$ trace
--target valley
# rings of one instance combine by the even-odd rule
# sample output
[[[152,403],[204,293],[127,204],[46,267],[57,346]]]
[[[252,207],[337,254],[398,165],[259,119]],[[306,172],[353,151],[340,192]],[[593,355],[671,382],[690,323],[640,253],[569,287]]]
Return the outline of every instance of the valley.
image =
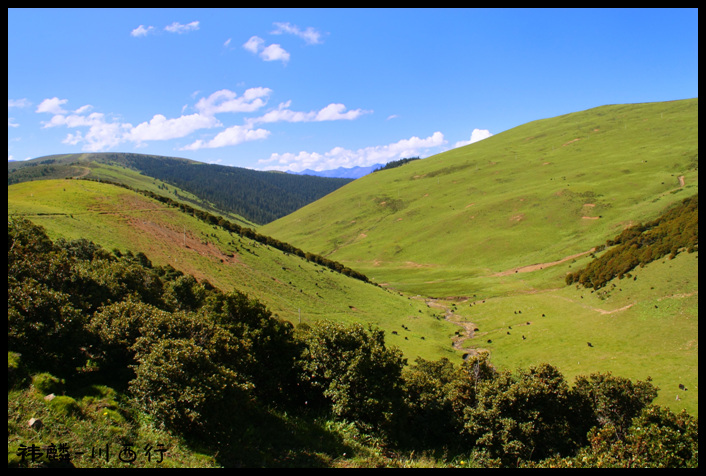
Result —
[[[600,370],[641,379],[651,377],[662,390],[658,403],[698,414],[698,343],[691,338],[698,330],[698,253],[656,262],[634,271],[631,280],[619,280],[617,290],[606,294],[565,285],[564,275],[585,266],[597,255],[596,247],[617,235],[627,226],[650,220],[680,200],[698,192],[698,99],[663,103],[605,106],[523,125],[477,143],[361,178],[318,201],[261,228],[262,232],[309,249],[358,269],[385,287],[432,301],[443,310],[455,308],[452,320],[480,330],[456,345],[464,351],[489,351],[494,364],[511,369],[555,361],[568,377]],[[695,392],[681,395],[678,384],[688,377]],[[607,342],[607,347],[587,346],[595,340]],[[683,285],[685,298],[674,298]]]
[[[471,145],[362,177],[276,221],[259,226],[232,212],[221,214],[213,203],[165,181],[115,163],[90,162],[67,173],[66,178],[101,178],[130,185],[134,191],[95,181],[58,179],[22,181],[8,186],[8,215],[26,217],[45,228],[51,238],[87,238],[110,250],[144,252],[156,265],[169,265],[225,291],[236,289],[263,303],[282,319],[297,325],[324,319],[375,326],[384,331],[387,344],[401,349],[408,361],[446,358],[459,363],[465,356],[488,353],[495,367],[512,370],[549,362],[570,379],[595,372],[609,372],[632,379],[650,380],[661,389],[655,403],[698,415],[698,253],[683,253],[645,265],[603,292],[564,284],[566,274],[582,268],[603,252],[596,249],[632,224],[650,220],[685,198],[698,193],[698,99],[662,103],[606,106],[526,124]],[[203,206],[204,210],[363,273],[373,284],[353,279],[302,258],[229,231],[168,206],[135,190],[147,190]]]

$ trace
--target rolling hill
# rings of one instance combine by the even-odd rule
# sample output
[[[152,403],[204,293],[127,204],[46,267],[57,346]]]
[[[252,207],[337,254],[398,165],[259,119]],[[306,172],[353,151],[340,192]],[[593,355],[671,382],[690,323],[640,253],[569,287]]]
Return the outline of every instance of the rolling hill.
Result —
[[[305,324],[327,318],[337,323],[372,325],[383,330],[386,345],[398,347],[409,362],[428,358],[404,369],[405,403],[396,414],[414,434],[421,423],[438,429],[459,417],[439,412],[439,403],[464,404],[464,392],[443,383],[452,362],[487,352],[495,369],[514,371],[517,378],[503,372],[486,382],[477,360],[466,362],[455,378],[469,385],[473,368],[485,403],[460,408],[471,423],[489,417],[482,427],[486,435],[519,417],[500,418],[493,412],[531,406],[524,426],[531,429],[558,410],[534,398],[548,390],[559,407],[566,394],[544,386],[555,368],[568,382],[600,371],[609,387],[608,404],[639,400],[640,387],[660,389],[654,403],[698,416],[698,99],[666,103],[608,106],[526,124],[473,145],[379,171],[354,182],[269,225],[258,227],[237,213],[219,210],[219,203],[200,186],[181,188],[162,171],[201,166],[184,159],[115,156],[117,162],[89,155],[42,158],[25,165],[8,164],[8,228],[13,217],[25,217],[45,228],[50,238],[88,239],[129,260],[152,263],[171,276],[174,268],[197,278],[201,289],[244,292],[311,337],[308,352],[327,341]],[[271,367],[253,367],[264,406],[232,412],[246,424],[232,424],[212,445],[160,431],[148,416],[127,409],[119,392],[97,381],[83,388],[95,369],[89,360],[72,375],[82,373],[68,394],[48,401],[43,393],[56,378],[46,373],[22,377],[20,355],[8,352],[8,463],[19,443],[34,444],[38,431],[26,423],[37,414],[48,422],[43,439],[67,438],[91,447],[109,441],[167,442],[174,466],[310,465],[321,466],[420,465],[465,467],[477,435],[444,429],[445,443],[466,437],[452,456],[427,453],[426,445],[380,457],[388,444],[351,423],[320,416],[304,401],[301,415],[265,403]],[[159,382],[150,395],[167,402],[186,394],[186,402],[172,408],[189,416],[195,394],[233,409],[233,402],[219,396],[220,360],[202,359],[191,327],[187,338],[167,338],[159,332],[153,349],[184,352],[177,362],[202,363],[192,375],[179,363],[166,377],[161,370],[140,382]],[[629,432],[637,446],[648,440],[657,454],[676,459],[683,441],[690,442],[688,464],[698,464],[698,422],[682,414],[678,428],[633,422]],[[90,268],[91,283],[129,279],[128,267],[102,268],[107,262],[99,260],[69,266],[76,275],[68,279],[61,264],[67,249],[38,260],[76,285]],[[24,316],[17,306],[25,297],[59,297],[29,278],[13,288],[11,317]],[[569,466],[603,464],[601,451],[587,447],[559,463]],[[181,313],[149,313],[157,329],[163,323],[198,324],[201,310],[193,316]],[[418,403],[411,395],[421,389],[433,419],[407,419]],[[119,309],[143,309],[130,294],[125,302],[107,303],[97,320]],[[366,359],[336,357],[329,344],[320,355],[336,364],[351,361],[366,367]],[[139,360],[138,374],[152,363],[165,363],[151,354]],[[126,160],[153,162],[153,172],[128,166]],[[565,426],[563,422],[542,435],[553,441]],[[530,377],[531,387],[508,385],[511,380]],[[630,446],[617,464],[633,464]],[[203,355],[218,354],[217,338],[206,350]],[[101,324],[107,339],[118,326]],[[623,265],[637,256],[640,265],[628,269]],[[33,259],[22,260],[27,270],[33,270]],[[204,330],[218,328],[204,319]],[[178,390],[185,374],[187,391]],[[611,426],[601,421],[600,435]],[[348,343],[351,329],[340,334]],[[652,408],[643,417],[656,418]]]
[[[418,356],[433,360],[444,356],[459,360],[461,355],[454,351],[450,344],[457,326],[440,318],[438,310],[429,308],[423,303],[336,272],[324,266],[258,241],[226,230],[215,220],[209,222],[140,193],[116,185],[85,180],[53,180],[20,182],[8,187],[8,215],[25,217],[44,227],[51,238],[88,239],[109,250],[117,249],[123,252],[143,252],[156,265],[169,265],[202,281],[206,280],[223,291],[237,290],[259,300],[278,316],[295,324],[323,319],[332,319],[342,322],[372,324],[386,331],[390,343],[401,348],[411,361]],[[404,334],[392,334],[404,326],[408,327]]]
[[[142,189],[146,189],[144,182],[128,171],[133,171],[150,178],[152,182],[160,181],[162,190],[177,187],[186,200],[199,202],[203,207],[241,216],[250,222],[262,224],[283,216],[315,200],[348,183],[350,179],[302,176],[273,172],[262,172],[249,169],[196,162],[188,159],[140,154],[110,152],[104,153],[71,154],[42,157],[24,162],[8,162],[8,185],[22,181],[52,178],[82,177],[117,181]]]
[[[606,106],[522,125],[477,143],[362,178],[322,199],[264,227],[263,232],[342,261],[396,288],[427,295],[459,295],[479,288],[474,282],[517,267],[556,261],[588,250],[623,230],[627,224],[650,218],[682,197],[696,192],[698,185],[698,99],[665,103]]]
[[[428,305],[445,305],[455,311],[450,318],[465,324],[475,337],[459,344],[468,352],[489,351],[495,365],[512,369],[548,361],[559,366],[568,376],[602,370],[639,379],[652,378],[662,390],[658,401],[678,411],[683,407],[698,415],[698,253],[654,262],[633,272],[632,279],[618,280],[615,292],[604,294],[565,284],[565,275],[587,265],[595,254],[593,249],[618,235],[629,225],[652,220],[681,200],[698,192],[698,99],[660,103],[611,105],[528,123],[470,145],[361,178],[318,201],[263,227],[259,231],[341,262],[367,275],[382,285],[426,298]],[[679,384],[692,390],[681,392]]]
[[[468,146],[363,177],[277,221],[258,228],[257,232],[338,262],[366,275],[380,287],[347,277],[299,257],[227,231],[136,192],[105,183],[76,180],[38,180],[8,185],[8,213],[26,216],[47,229],[50,237],[87,238],[107,248],[144,252],[156,265],[170,265],[227,291],[234,288],[260,300],[281,317],[293,322],[330,318],[346,322],[371,323],[385,330],[389,343],[400,347],[411,361],[417,356],[434,359],[488,351],[495,366],[512,369],[551,362],[569,378],[603,370],[642,381],[649,377],[662,391],[656,402],[698,416],[698,253],[680,254],[672,259],[658,260],[634,271],[632,279],[619,280],[616,289],[606,294],[565,284],[565,275],[585,267],[593,258],[591,251],[630,225],[653,219],[684,198],[698,193],[698,99],[663,103],[607,106],[529,123]],[[115,163],[76,162],[74,156],[64,169],[65,177],[99,177],[199,205],[216,216],[218,204],[152,176]],[[248,219],[223,213],[224,218],[250,227]],[[34,167],[47,171],[58,163],[45,163]]]

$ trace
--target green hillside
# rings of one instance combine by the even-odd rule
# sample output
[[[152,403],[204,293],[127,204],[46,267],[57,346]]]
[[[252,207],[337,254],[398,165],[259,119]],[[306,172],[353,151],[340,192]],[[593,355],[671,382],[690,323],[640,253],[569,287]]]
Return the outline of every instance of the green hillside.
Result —
[[[172,189],[172,193],[182,193],[180,199],[194,201],[195,197],[202,206],[241,216],[252,223],[267,223],[285,215],[319,198],[348,183],[349,179],[303,176],[202,163],[186,159],[142,154],[108,152],[104,153],[70,154],[42,157],[24,162],[8,162],[8,185],[29,180],[81,177],[119,181],[135,188],[145,189],[144,185],[136,187],[135,182],[143,182],[146,176],[154,183],[160,181],[162,190]],[[136,174],[141,174],[143,179],[137,178]]]
[[[616,280],[615,290],[607,293],[566,285],[565,276],[586,266],[592,259],[591,250],[620,234],[628,226],[653,220],[671,206],[698,192],[698,98],[674,102],[607,106],[525,124],[482,141],[393,169],[373,173],[286,217],[262,227],[260,231],[324,255],[359,270],[383,286],[425,297],[430,305],[456,306],[450,318],[476,331],[457,346],[470,353],[488,351],[494,364],[511,369],[550,361],[570,376],[601,370],[639,379],[650,377],[661,390],[658,402],[678,411],[683,408],[698,415],[698,253],[662,259],[633,271],[630,279]],[[680,392],[679,383],[690,389]]]
[[[587,250],[620,232],[627,224],[652,217],[674,202],[698,190],[698,99],[661,103],[606,106],[522,125],[474,144],[363,177],[325,198],[262,228],[263,232],[341,261],[396,288],[427,295],[472,294],[483,287],[477,280],[517,267],[556,261]]]
[[[376,171],[273,223],[258,228],[235,212],[219,212],[220,204],[200,187],[182,188],[166,177],[127,166],[126,159],[178,167],[202,167],[187,160],[122,154],[53,156],[18,166],[8,163],[8,465],[25,466],[20,448],[66,442],[73,448],[131,445],[169,448],[166,466],[311,466],[566,467],[698,466],[698,99],[665,103],[609,106],[529,123],[472,145]],[[75,458],[80,466],[104,466],[103,460]],[[44,421],[45,428],[27,425],[35,417]]]
[[[83,180],[46,180],[20,183],[8,187],[8,215],[26,217],[45,228],[52,238],[78,239],[84,238],[99,244],[109,250],[118,249],[124,252],[143,253],[157,265],[170,265],[201,280],[206,280],[223,291],[236,289],[260,301],[276,314],[294,324],[310,322],[325,318],[348,323],[356,322],[373,324],[386,331],[390,343],[401,348],[411,361],[418,356],[433,360],[445,356],[455,360],[462,356],[451,348],[451,338],[458,327],[439,318],[437,310],[428,308],[423,302],[408,299],[390,291],[335,272],[325,267],[226,230],[215,224],[210,224],[139,193],[109,184]],[[392,331],[402,331],[402,324],[409,329],[396,335]]]

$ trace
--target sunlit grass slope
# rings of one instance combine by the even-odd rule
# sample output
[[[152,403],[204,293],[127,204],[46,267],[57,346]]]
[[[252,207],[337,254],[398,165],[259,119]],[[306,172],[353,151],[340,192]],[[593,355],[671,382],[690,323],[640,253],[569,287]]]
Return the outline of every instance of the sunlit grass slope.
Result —
[[[468,294],[479,286],[476,280],[516,267],[554,261],[588,250],[620,232],[628,224],[656,216],[669,205],[698,191],[698,99],[671,102],[605,106],[523,125],[476,143],[396,168],[365,176],[320,200],[262,228],[261,232],[332,258],[396,288],[426,295]]]
[[[410,361],[419,356],[433,360],[444,356],[457,360],[462,355],[451,348],[451,337],[458,327],[440,318],[422,302],[409,299],[391,291],[350,278],[292,255],[214,227],[138,193],[108,184],[79,180],[49,180],[20,183],[8,187],[8,215],[21,215],[46,228],[51,238],[63,237],[67,239],[87,238],[110,250],[116,248],[122,251],[143,252],[157,265],[170,265],[201,280],[205,279],[224,291],[236,289],[258,299],[279,316],[295,324],[321,319],[372,324],[386,331],[387,343],[400,347]]]
[[[668,406],[677,412],[684,409],[698,416],[698,253],[681,253],[672,260],[664,258],[632,271],[630,278],[618,279],[599,292],[573,286],[539,290],[532,284],[586,265],[588,257],[534,273],[514,274],[498,278],[488,290],[488,297],[456,299],[455,319],[472,323],[476,331],[473,338],[463,342],[464,347],[490,352],[492,362],[497,366],[514,370],[545,362],[554,364],[572,381],[574,376],[607,371],[636,380],[644,380],[651,377],[660,390],[657,403]],[[679,389],[679,384],[684,385],[688,390]]]
[[[393,169],[369,175],[290,215],[260,229],[265,233],[341,262],[392,288],[427,297],[447,297],[446,304],[456,303],[453,320],[471,322],[478,331],[461,345],[466,349],[489,352],[494,365],[512,369],[549,361],[569,377],[605,370],[633,379],[651,378],[662,389],[657,401],[678,411],[684,408],[698,416],[698,253],[678,255],[674,260],[661,259],[633,272],[632,279],[617,280],[607,296],[565,284],[565,275],[586,265],[592,258],[588,252],[636,222],[651,220],[683,198],[698,193],[698,99],[671,102],[607,106],[525,124],[482,141]]]

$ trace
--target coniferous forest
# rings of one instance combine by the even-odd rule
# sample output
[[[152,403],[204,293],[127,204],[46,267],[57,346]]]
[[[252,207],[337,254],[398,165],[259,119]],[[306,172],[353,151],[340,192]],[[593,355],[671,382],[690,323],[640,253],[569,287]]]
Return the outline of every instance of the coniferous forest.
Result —
[[[304,176],[275,172],[262,172],[243,168],[223,166],[211,164],[207,165],[186,161],[176,161],[170,158],[137,154],[121,154],[129,166],[147,175],[166,182],[209,201],[219,209],[235,213],[257,224],[264,224],[286,215],[330,193],[352,180],[346,179]]]

